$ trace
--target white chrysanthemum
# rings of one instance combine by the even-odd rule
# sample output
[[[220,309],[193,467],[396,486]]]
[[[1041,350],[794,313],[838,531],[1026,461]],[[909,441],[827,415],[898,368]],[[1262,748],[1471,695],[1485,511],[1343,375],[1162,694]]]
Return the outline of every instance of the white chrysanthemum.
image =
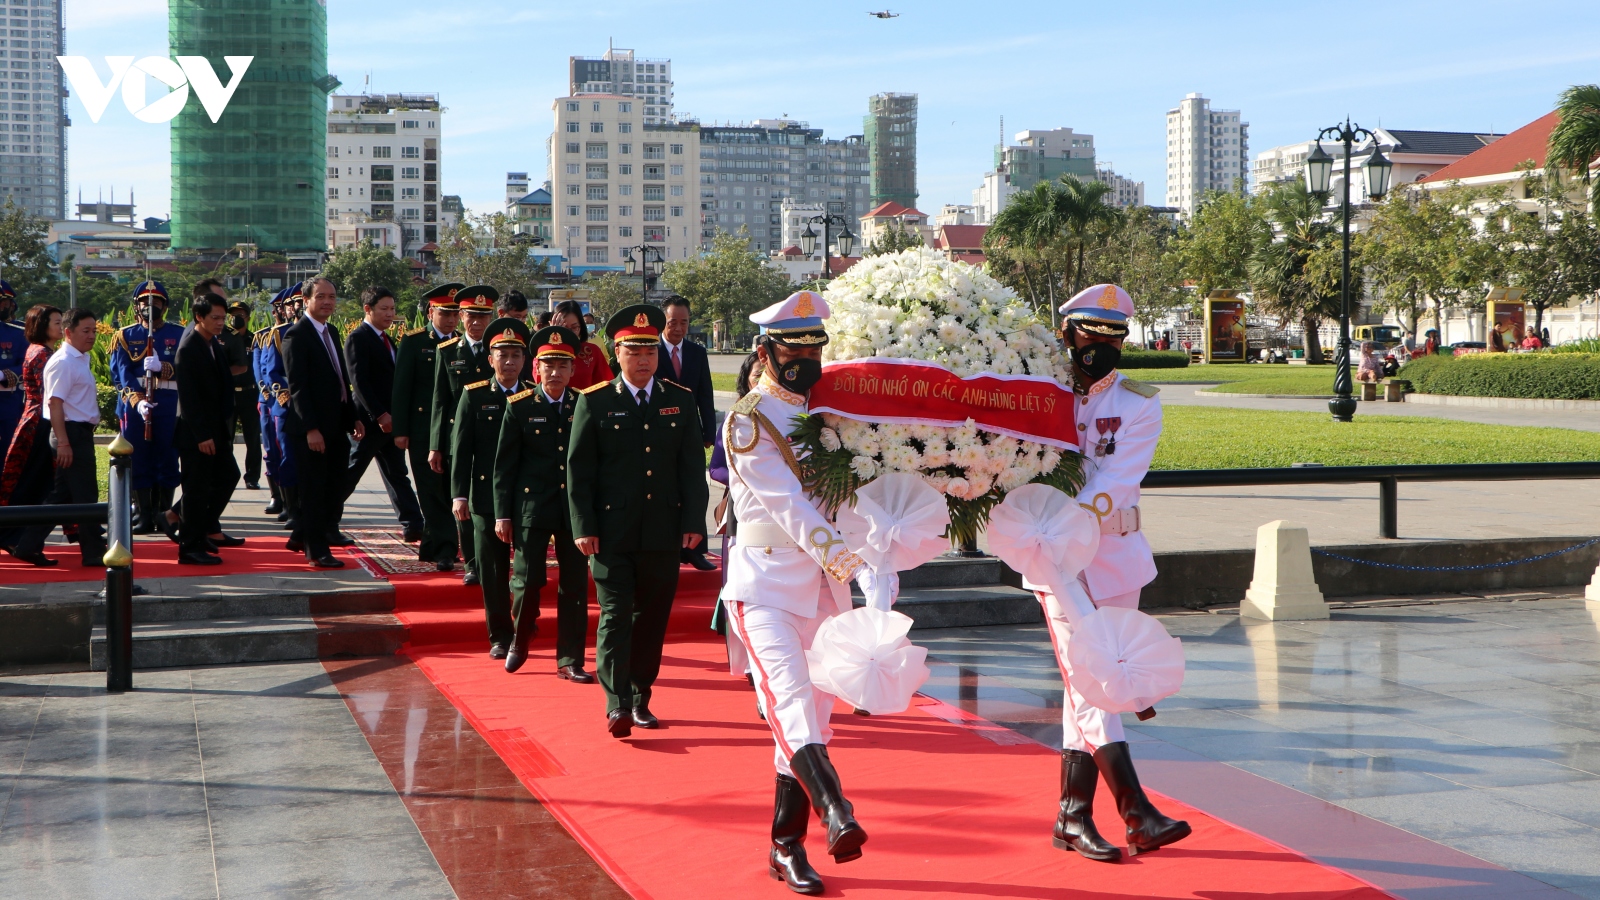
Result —
[[[831,428],[826,427],[821,430],[819,437],[820,442],[825,450],[832,452],[839,450],[842,445],[838,432]]]
[[[856,476],[863,480],[870,480],[878,475],[879,464],[872,456],[858,455],[853,457],[850,467]]]

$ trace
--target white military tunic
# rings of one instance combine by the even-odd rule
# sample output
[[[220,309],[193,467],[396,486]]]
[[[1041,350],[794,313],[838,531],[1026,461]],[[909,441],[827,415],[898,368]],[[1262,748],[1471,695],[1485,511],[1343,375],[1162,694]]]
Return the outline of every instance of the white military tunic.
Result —
[[[805,744],[827,744],[833,734],[827,723],[834,705],[834,696],[812,687],[805,653],[823,620],[852,608],[848,583],[865,564],[845,548],[837,529],[803,491],[787,439],[795,417],[806,412],[805,398],[782,389],[765,373],[755,388],[728,414],[724,436],[729,468],[729,494],[738,525],[737,541],[727,561],[727,582],[722,593],[733,627],[750,654],[755,687],[775,739],[775,766],[780,774],[790,775],[789,758]],[[758,422],[764,416],[772,430]]]
[[[1138,609],[1140,590],[1157,575],[1151,549],[1142,531],[1137,529],[1140,485],[1149,468],[1162,430],[1162,408],[1153,386],[1128,381],[1120,372],[1113,372],[1075,399],[1086,479],[1077,501],[1095,512],[1103,528],[1097,556],[1078,578],[1097,607],[1114,606]],[[1055,596],[1038,590],[1066,687],[1063,721],[1064,747],[1091,753],[1100,746],[1125,739],[1120,717],[1091,706],[1072,686],[1066,649],[1072,628]]]

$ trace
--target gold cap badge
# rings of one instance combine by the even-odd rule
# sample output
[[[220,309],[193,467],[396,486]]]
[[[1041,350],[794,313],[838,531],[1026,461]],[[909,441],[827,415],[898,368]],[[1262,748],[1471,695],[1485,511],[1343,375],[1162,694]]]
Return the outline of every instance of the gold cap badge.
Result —
[[[1114,285],[1107,285],[1100,298],[1098,304],[1101,308],[1110,310],[1118,308],[1118,300],[1116,294],[1116,289]]]
[[[643,313],[639,313],[634,320],[634,327],[648,327],[649,323],[647,315]]]
[[[548,343],[550,345],[559,345],[563,344],[562,336],[558,333],[552,333],[549,338]]]
[[[815,310],[809,293],[802,293],[798,301],[794,310],[794,316],[798,318],[815,316]]]

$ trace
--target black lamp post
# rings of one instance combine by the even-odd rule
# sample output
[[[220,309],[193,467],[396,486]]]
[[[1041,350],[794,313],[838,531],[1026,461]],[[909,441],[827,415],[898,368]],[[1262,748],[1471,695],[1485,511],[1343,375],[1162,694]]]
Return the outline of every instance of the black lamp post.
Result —
[[[1344,124],[1323,129],[1306,161],[1306,178],[1309,191],[1320,198],[1327,198],[1334,159],[1321,148],[1321,140],[1332,138],[1344,144],[1342,199],[1342,269],[1339,343],[1336,354],[1335,397],[1329,401],[1329,409],[1335,421],[1352,422],[1357,403],[1352,395],[1353,382],[1350,363],[1351,285],[1350,281],[1351,157],[1353,144],[1360,139],[1372,140],[1373,153],[1363,165],[1368,193],[1373,200],[1381,199],[1387,192],[1393,165],[1382,153],[1372,132],[1350,123],[1348,119]]]
[[[819,223],[823,225],[823,268],[818,280],[826,280],[830,275],[829,259],[830,227],[836,224],[843,229],[838,237],[838,248],[842,257],[848,258],[853,248],[855,236],[848,228],[848,221],[840,214],[825,214],[809,218],[807,229],[801,236],[801,248],[804,255],[809,256],[815,251],[817,236],[810,225]]]
[[[625,264],[625,271],[628,276],[641,275],[641,302],[648,302],[648,290],[651,279],[660,276],[664,269],[664,256],[661,249],[647,244],[643,244],[628,249]]]

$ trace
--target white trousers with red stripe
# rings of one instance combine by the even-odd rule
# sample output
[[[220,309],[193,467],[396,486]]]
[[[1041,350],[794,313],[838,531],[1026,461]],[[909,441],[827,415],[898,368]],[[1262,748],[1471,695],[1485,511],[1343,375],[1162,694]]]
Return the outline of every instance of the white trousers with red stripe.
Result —
[[[1063,749],[1092,753],[1105,744],[1127,740],[1120,715],[1108,713],[1089,704],[1073,686],[1067,654],[1067,646],[1072,633],[1071,626],[1057,598],[1049,592],[1036,591],[1042,606],[1065,687],[1065,701],[1063,705]],[[1139,591],[1103,598],[1095,597],[1083,586],[1097,608],[1111,606],[1138,609]]]
[[[758,698],[775,740],[775,768],[779,774],[793,776],[789,761],[796,750],[807,744],[828,744],[833,733],[829,723],[835,700],[833,695],[812,686],[806,654],[820,626],[835,609],[834,598],[824,582],[816,616],[807,619],[779,609],[740,602],[731,603],[734,626],[748,653]]]

